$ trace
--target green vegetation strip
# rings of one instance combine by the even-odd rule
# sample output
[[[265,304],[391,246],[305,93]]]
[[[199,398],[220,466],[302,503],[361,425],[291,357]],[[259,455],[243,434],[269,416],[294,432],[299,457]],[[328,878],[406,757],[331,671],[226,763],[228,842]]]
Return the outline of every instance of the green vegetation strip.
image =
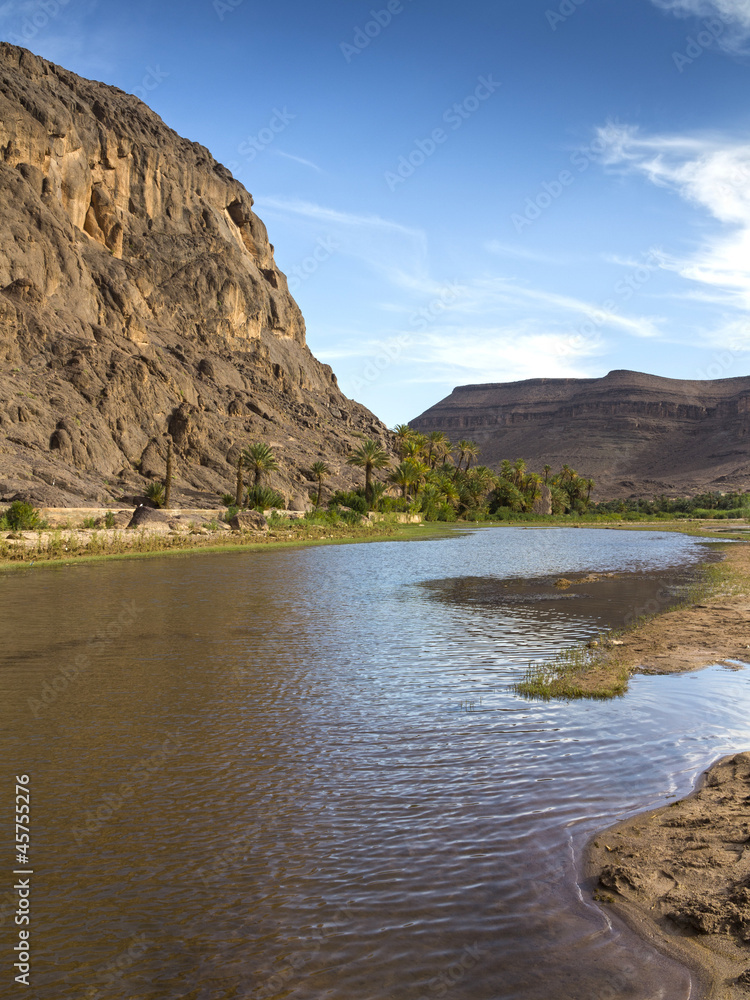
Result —
[[[75,532],[63,529],[38,533],[37,543],[28,547],[14,546],[4,539],[0,541],[0,569],[54,566],[175,555],[204,554],[235,551],[260,551],[278,548],[385,541],[407,541],[433,538],[450,533],[450,527],[443,525],[403,525],[396,523],[381,523],[371,526],[347,525],[322,527],[302,521],[291,521],[278,524],[266,534],[227,534],[203,536],[188,534],[178,536],[151,534],[134,530],[118,532],[95,532],[85,540],[77,538]]]

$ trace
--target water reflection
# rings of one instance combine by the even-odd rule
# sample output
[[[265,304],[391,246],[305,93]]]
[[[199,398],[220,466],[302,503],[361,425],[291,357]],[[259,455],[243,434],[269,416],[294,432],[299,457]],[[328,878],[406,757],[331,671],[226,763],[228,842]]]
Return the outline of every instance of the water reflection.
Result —
[[[657,804],[689,787],[694,775],[716,756],[744,746],[748,675],[714,669],[685,677],[640,678],[618,704],[525,703],[508,689],[530,661],[631,611],[655,568],[667,574],[704,554],[698,540],[672,535],[587,530],[537,531],[505,529],[468,532],[455,539],[121,563],[0,577],[6,614],[0,623],[4,699],[0,711],[5,759],[33,776],[35,865],[43,875],[35,899],[37,997],[238,998],[490,998],[571,998],[688,996],[688,976],[616,927],[576,889],[574,855],[588,836],[624,813]],[[584,601],[496,601],[504,583],[574,572],[616,572],[625,567],[645,574],[639,585],[613,583],[595,608]],[[81,654],[89,661],[75,676],[70,672]]]

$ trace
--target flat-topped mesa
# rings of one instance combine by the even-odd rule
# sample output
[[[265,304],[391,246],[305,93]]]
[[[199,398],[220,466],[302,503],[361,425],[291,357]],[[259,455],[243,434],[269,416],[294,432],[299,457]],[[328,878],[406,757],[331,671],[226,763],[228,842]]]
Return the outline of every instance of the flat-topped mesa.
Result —
[[[493,467],[504,459],[524,458],[531,469],[567,464],[597,481],[596,498],[667,492],[686,493],[704,490],[750,489],[750,376],[707,381],[671,379],[618,369],[599,379],[534,379],[516,382],[462,386],[409,423],[420,432],[443,431],[453,440],[469,437],[480,445],[482,462]]]
[[[107,85],[87,80],[19,48],[0,42],[0,359],[0,450],[3,454],[0,496],[54,481],[79,497],[106,500],[104,478],[163,475],[167,431],[175,441],[178,481],[200,490],[232,490],[233,463],[250,438],[272,441],[288,480],[303,481],[302,469],[321,457],[341,469],[342,482],[353,474],[343,466],[343,458],[364,434],[388,442],[388,431],[369,411],[344,397],[330,368],[317,362],[306,346],[304,320],[277,265],[264,223],[254,214],[251,194],[202,146],[178,135],[139,99]],[[282,474],[275,485],[295,492]]]

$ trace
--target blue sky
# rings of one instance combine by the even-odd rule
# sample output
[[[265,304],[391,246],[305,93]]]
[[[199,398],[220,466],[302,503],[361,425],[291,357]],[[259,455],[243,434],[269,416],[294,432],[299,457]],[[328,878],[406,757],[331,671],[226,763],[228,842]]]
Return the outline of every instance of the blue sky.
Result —
[[[176,131],[207,146],[249,188],[306,319],[310,348],[337,371],[341,387],[391,425],[413,418],[460,384],[542,377],[594,377],[620,367],[691,380],[745,375],[750,354],[750,0],[434,0],[320,1],[176,0],[0,0],[0,35],[79,73],[139,94]]]

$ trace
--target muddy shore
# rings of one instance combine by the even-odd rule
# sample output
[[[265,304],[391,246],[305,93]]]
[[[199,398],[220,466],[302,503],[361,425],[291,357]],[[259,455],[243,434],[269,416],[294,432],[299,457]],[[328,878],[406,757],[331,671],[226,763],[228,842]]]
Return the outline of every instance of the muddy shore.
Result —
[[[706,601],[663,613],[620,635],[615,656],[632,673],[675,673],[715,664],[730,664],[734,661],[750,661],[750,545],[742,543],[728,546],[724,561],[728,574],[725,580],[719,583],[716,593],[707,597]]]
[[[746,1000],[750,995],[750,753],[738,753],[715,763],[703,776],[697,790],[684,799],[623,822],[597,835],[587,848],[584,866],[584,886],[604,908],[612,910],[643,938],[692,969],[699,983],[699,996],[705,1000]]]
[[[584,886],[600,904],[626,921],[640,936],[693,969],[703,1000],[748,1000],[750,996],[750,752],[735,754],[714,764],[703,776],[697,790],[683,800],[627,820],[596,836],[587,848],[584,864]],[[750,545],[730,546],[713,594],[702,603],[661,614],[625,634],[613,655],[633,673],[674,673],[722,663],[737,670],[750,661]]]

